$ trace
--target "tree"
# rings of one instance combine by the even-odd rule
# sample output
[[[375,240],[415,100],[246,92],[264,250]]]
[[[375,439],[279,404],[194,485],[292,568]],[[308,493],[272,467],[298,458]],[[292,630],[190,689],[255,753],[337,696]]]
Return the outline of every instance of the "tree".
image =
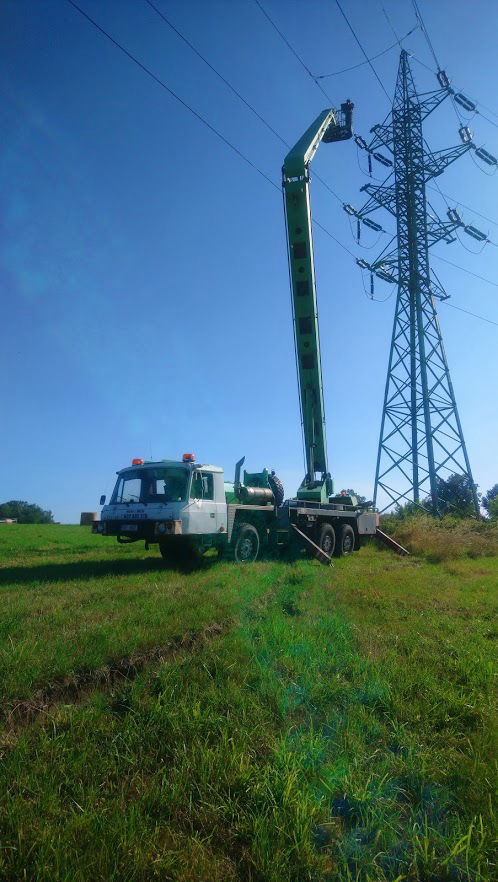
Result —
[[[452,474],[446,479],[436,476],[437,486],[438,508],[440,514],[452,514],[462,517],[470,517],[475,516],[475,510],[472,490],[472,486],[467,475],[463,474]],[[423,503],[428,507],[432,506],[432,502],[429,496]]]
[[[0,518],[8,518],[17,519],[18,523],[33,523],[42,524],[53,523],[53,516],[51,511],[46,511],[36,504],[31,504],[25,501],[11,500],[0,505]]]
[[[498,518],[498,484],[496,484],[482,497],[481,504],[491,518],[495,519]]]
[[[489,502],[488,514],[491,519],[496,520],[498,519],[498,497],[493,497]]]

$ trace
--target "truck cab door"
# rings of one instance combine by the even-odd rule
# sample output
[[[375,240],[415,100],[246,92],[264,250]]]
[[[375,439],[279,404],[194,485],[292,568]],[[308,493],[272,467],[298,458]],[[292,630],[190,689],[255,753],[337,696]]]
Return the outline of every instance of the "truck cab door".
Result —
[[[212,473],[197,470],[193,473],[190,493],[189,512],[190,532],[194,534],[212,534],[217,532],[217,516],[216,505],[214,499],[214,486]]]
[[[213,474],[214,492],[214,499],[216,511],[216,525],[217,533],[222,534],[227,532],[227,507],[223,472],[216,472]]]

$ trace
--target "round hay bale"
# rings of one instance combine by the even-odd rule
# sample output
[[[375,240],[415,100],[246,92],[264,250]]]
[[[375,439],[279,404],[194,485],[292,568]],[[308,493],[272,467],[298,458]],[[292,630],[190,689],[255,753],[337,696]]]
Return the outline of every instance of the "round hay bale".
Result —
[[[98,514],[95,512],[82,512],[80,518],[80,525],[85,526],[91,526],[94,522],[98,520]]]

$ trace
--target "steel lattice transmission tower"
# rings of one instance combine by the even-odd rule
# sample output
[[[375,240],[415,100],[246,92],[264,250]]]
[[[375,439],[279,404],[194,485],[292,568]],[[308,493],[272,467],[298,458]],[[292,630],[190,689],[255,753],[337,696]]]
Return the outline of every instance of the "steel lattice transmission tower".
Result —
[[[398,283],[398,288],[385,391],[375,478],[374,505],[380,489],[390,501],[382,510],[407,501],[423,504],[428,498],[435,513],[439,511],[438,480],[455,473],[467,475],[477,515],[479,507],[440,330],[435,301],[448,297],[429,266],[429,247],[440,240],[453,241],[452,232],[463,224],[456,211],[448,211],[448,222],[441,221],[426,199],[426,183],[473,146],[469,129],[460,129],[462,143],[450,149],[433,153],[427,148],[422,131],[423,120],[452,92],[444,71],[437,74],[441,89],[420,95],[416,91],[406,51],[401,53],[392,111],[386,123],[373,127],[374,138],[366,149],[385,165],[394,166],[394,183],[391,173],[382,186],[368,184],[361,189],[371,197],[360,211],[348,211],[371,227],[379,229],[367,216],[381,206],[397,218],[397,241],[393,250],[386,249],[374,263],[357,262],[387,282]],[[375,151],[382,146],[391,152],[392,160]]]

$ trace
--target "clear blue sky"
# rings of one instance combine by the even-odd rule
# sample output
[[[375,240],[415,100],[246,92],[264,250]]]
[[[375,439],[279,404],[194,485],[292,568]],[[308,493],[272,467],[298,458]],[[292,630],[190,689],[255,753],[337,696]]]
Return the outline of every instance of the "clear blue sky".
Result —
[[[3,0],[0,12],[0,67],[2,148],[0,152],[2,324],[0,501],[22,498],[52,510],[57,521],[78,522],[81,510],[97,510],[99,494],[112,490],[115,471],[136,457],[175,458],[192,450],[200,460],[222,465],[231,478],[235,461],[245,453],[248,469],[276,468],[291,496],[302,478],[303,466],[282,203],[277,191],[118,50],[64,0]],[[395,297],[378,304],[366,298],[354,259],[318,229],[315,246],[330,465],[337,489],[347,485],[371,497]],[[158,6],[184,35],[289,143],[294,143],[328,102],[252,0],[156,0]],[[81,6],[278,185],[285,147],[142,0],[81,0]],[[498,480],[496,395],[498,328],[442,304],[438,312],[475,480],[484,491]],[[498,7],[490,0],[419,1],[438,58],[457,88],[486,105],[495,126],[478,116],[471,123],[476,141],[497,155],[496,42]],[[314,74],[331,73],[364,60],[335,3],[315,0],[261,0],[264,7]],[[369,56],[395,42],[382,5],[401,36],[416,23],[410,0],[343,0],[344,8]],[[322,81],[335,106],[348,97],[355,101],[355,131],[364,135],[389,112],[389,103],[367,64],[356,70]],[[497,177],[486,177],[466,155],[438,180],[443,191],[497,222]],[[360,206],[365,157],[350,143],[321,147],[314,165],[344,201]],[[498,321],[498,289],[433,258],[433,266],[452,297],[449,303]],[[340,204],[315,179],[312,196],[314,215],[357,256],[374,257],[380,249],[373,231],[365,252],[355,244]],[[496,282],[497,248],[489,244],[479,255],[478,243],[465,236],[461,244],[437,246],[433,252]],[[457,121],[448,102],[432,116],[425,133],[434,149],[458,143]],[[389,94],[393,92],[399,54],[396,48],[373,63]],[[426,65],[435,66],[424,38],[418,30],[405,43]],[[435,77],[414,59],[412,70],[420,91],[436,89]],[[461,208],[464,218],[498,241],[498,226]],[[392,292],[380,282],[375,295],[381,298]],[[377,218],[391,230],[392,221],[380,212]],[[444,201],[432,194],[443,215]]]

